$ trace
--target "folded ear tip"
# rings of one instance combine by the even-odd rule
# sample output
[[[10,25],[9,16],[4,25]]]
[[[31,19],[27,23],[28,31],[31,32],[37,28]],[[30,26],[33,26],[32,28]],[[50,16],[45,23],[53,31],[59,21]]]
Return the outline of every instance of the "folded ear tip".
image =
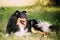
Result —
[[[27,13],[27,11],[22,11],[23,13]]]
[[[21,12],[18,10],[16,10],[15,13],[17,15]]]
[[[21,12],[18,10],[16,10],[16,12]]]

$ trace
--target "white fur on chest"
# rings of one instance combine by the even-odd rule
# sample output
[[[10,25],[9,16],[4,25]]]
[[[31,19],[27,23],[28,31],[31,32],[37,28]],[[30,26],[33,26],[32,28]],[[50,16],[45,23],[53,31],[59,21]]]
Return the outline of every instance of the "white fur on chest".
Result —
[[[27,28],[25,29],[24,30],[24,25],[20,24],[19,25],[19,29],[21,29],[17,32],[13,34],[17,36],[21,36],[25,35],[28,30]]]

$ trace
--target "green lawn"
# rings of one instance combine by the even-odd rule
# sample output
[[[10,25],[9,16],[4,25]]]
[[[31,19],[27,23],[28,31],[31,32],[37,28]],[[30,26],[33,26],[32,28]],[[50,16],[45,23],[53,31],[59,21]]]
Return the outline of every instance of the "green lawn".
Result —
[[[23,37],[17,37],[13,36],[13,35],[12,33],[9,37],[5,38],[4,35],[6,34],[6,30],[5,32],[7,24],[9,18],[16,10],[20,10],[21,11],[26,10],[27,11],[26,15],[27,14],[28,19],[35,19],[33,18],[38,19],[45,21],[47,21],[51,23],[56,24],[60,26],[60,7],[41,7],[43,6],[39,7],[41,6],[36,7],[35,5],[35,7],[31,6],[29,7],[6,7],[0,8],[0,40],[41,40],[39,39],[44,40],[59,40],[60,38],[60,31],[56,32],[58,33],[54,32],[50,32],[48,35],[48,38],[40,38],[40,34],[39,33],[35,34],[30,34]]]

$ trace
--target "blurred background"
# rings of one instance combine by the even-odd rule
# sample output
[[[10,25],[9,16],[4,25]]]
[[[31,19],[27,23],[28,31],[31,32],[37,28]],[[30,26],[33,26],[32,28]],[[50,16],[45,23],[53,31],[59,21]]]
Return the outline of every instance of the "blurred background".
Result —
[[[40,34],[40,33],[35,34],[31,34],[27,36],[25,36],[21,38],[17,38],[15,37],[11,34],[8,38],[4,38],[4,36],[6,33],[6,28],[8,20],[13,13],[17,10],[21,11],[26,10],[27,11],[27,15],[28,19],[39,19],[43,21],[47,21],[53,24],[58,25],[56,28],[58,30],[55,32],[51,32],[48,34],[48,38],[42,38],[41,40],[59,40],[60,38],[60,0],[0,0],[0,40],[40,40]]]

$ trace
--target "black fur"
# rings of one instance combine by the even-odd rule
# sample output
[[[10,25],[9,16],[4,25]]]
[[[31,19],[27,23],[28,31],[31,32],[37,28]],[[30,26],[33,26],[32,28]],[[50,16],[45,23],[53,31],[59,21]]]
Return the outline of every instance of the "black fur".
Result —
[[[27,20],[27,26],[25,27],[28,27],[28,32],[32,32],[31,28],[32,26],[35,30],[42,31],[40,26],[40,29],[39,26],[38,28],[36,24],[37,24],[41,21],[38,19],[30,19],[32,20]]]
[[[28,32],[31,32],[31,20],[27,20],[27,23],[26,28],[28,28]]]
[[[12,32],[14,33],[19,30],[20,30],[18,26],[17,24],[16,26],[17,20],[19,17],[22,18],[27,18],[25,13],[27,12],[25,11],[23,11],[21,12],[17,10],[9,19],[7,26],[6,32],[9,34]]]
[[[26,13],[28,12],[25,11],[20,12],[20,16],[19,14],[20,18],[26,18],[27,19]]]
[[[29,20],[30,22],[31,27],[30,28],[32,27],[36,30],[43,32],[42,27],[37,27],[39,26],[35,25],[40,23],[40,20],[38,19],[31,19],[33,20]],[[55,25],[53,24],[49,26],[49,29],[52,31],[59,31],[59,25]]]
[[[37,25],[35,25],[40,23],[40,20],[38,19],[33,19],[32,21],[31,19],[31,24],[34,29],[40,31],[44,32],[43,31],[41,28],[42,27],[37,27]]]
[[[18,11],[16,11],[10,18],[8,23],[7,26],[7,30],[6,30],[9,35],[12,31],[14,32],[18,30],[20,28],[17,28],[16,22],[19,14],[21,13]]]
[[[50,26],[49,25],[49,29],[52,31],[56,31],[55,32],[59,31],[59,25],[54,25],[54,24]]]

